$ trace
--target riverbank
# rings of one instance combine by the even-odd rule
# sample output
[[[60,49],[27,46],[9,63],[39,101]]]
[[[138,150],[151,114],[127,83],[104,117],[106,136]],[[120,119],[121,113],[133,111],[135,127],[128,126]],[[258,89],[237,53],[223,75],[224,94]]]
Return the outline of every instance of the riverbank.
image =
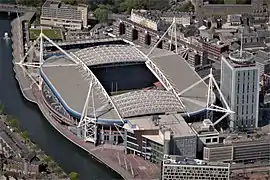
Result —
[[[53,127],[65,137],[72,142],[89,153],[91,155],[92,155],[101,162],[114,171],[126,179],[133,179],[133,176],[129,173],[125,171],[123,167],[121,167],[121,171],[120,173],[118,169],[113,168],[107,163],[102,160],[102,157],[98,157],[96,156],[90,151],[82,147],[77,143],[71,139],[70,139],[68,135],[65,135],[59,127],[61,126],[55,126],[55,121],[51,118],[53,117],[48,116],[48,112],[46,112],[45,107],[42,106],[40,102],[38,102],[33,92],[33,90],[36,86],[32,81],[32,79],[26,75],[25,70],[20,66],[16,64],[16,63],[20,61],[24,55],[24,44],[22,43],[24,40],[23,33],[24,35],[24,30],[22,26],[23,21],[30,21],[30,20],[34,15],[31,11],[31,13],[27,13],[22,16],[19,18],[14,19],[11,24],[12,35],[11,37],[12,43],[13,41],[12,50],[13,60],[15,76],[19,84],[20,89],[24,97],[29,101],[37,104],[42,112],[43,114]],[[38,92],[39,95],[42,92]],[[89,144],[90,145],[94,146],[95,145]]]
[[[48,179],[56,180],[63,179],[61,180],[68,179],[67,174],[59,167],[55,161],[54,161],[32,142],[30,140],[26,131],[21,130],[19,123],[14,117],[2,114],[0,111],[0,140],[1,151],[0,151],[2,164],[1,173],[8,176],[12,174],[12,177],[31,179]]]
[[[53,108],[47,103],[46,98],[43,97],[43,91],[39,89],[37,85],[33,83],[33,77],[27,76],[25,72],[26,70],[21,66],[17,64],[24,55],[24,44],[29,42],[24,42],[25,40],[23,36],[28,29],[23,27],[21,19],[26,19],[24,15],[22,18],[18,18],[12,22],[12,38],[15,42],[13,46],[13,54],[14,58],[13,62],[14,66],[14,71],[16,74],[16,78],[20,85],[21,90],[26,99],[36,103],[43,114],[49,122],[56,130],[70,141],[75,144],[79,147],[87,152],[99,162],[108,167],[112,170],[116,172],[120,175],[125,179],[158,179],[159,175],[160,167],[159,167],[152,163],[144,160],[143,158],[129,154],[125,154],[124,151],[123,146],[109,146],[105,145],[95,146],[94,144],[85,142],[84,140],[76,136],[65,126],[59,123],[55,118],[55,116],[61,117],[61,114],[57,114]],[[27,70],[30,74],[34,74],[37,78],[39,75],[38,73],[29,67]],[[33,59],[34,55],[30,52],[28,61],[29,63]]]

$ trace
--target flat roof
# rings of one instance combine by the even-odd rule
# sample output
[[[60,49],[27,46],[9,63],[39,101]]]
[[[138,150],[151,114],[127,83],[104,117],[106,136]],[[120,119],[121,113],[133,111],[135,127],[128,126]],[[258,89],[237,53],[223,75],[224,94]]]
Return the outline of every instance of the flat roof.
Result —
[[[154,142],[158,143],[162,145],[164,144],[164,139],[159,135],[142,135],[142,137],[144,137]]]
[[[218,135],[219,133],[213,126],[209,129],[207,130],[203,128],[205,127],[203,123],[204,122],[193,122],[195,123],[191,123],[191,125],[190,125],[192,129],[196,132],[197,135],[198,133],[198,136],[211,135]]]
[[[175,155],[171,155],[166,159],[164,159],[164,165],[184,165],[201,166],[213,166],[220,167],[229,168],[229,163],[215,162],[211,162],[197,159],[193,159],[181,156]]]
[[[264,134],[258,135],[254,134],[249,135],[249,137],[248,138],[247,134],[243,135],[240,134],[235,137],[232,137],[232,135],[228,134],[226,139],[224,139],[223,143],[214,144],[210,144],[206,145],[206,147],[211,148],[216,148],[232,146],[236,147],[241,146],[252,146],[262,144],[269,144],[270,136],[269,134]],[[256,137],[257,136],[259,137]]]
[[[176,137],[195,136],[196,135],[190,127],[185,121],[181,114],[170,114],[166,115],[160,115],[155,118],[157,119],[153,119],[153,116],[148,116],[136,118],[129,118],[128,120],[130,123],[134,128],[133,130],[141,130],[158,129],[162,131],[166,130],[170,130],[173,134],[174,137]],[[130,127],[129,127],[129,128],[133,129]]]

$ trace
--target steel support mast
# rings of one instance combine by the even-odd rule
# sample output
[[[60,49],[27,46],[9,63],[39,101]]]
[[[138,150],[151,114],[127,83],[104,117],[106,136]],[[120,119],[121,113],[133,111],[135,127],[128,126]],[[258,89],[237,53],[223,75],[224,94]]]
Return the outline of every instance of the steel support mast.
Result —
[[[41,92],[42,86],[43,81],[40,72],[42,67],[54,67],[73,66],[79,70],[82,70],[82,75],[89,83],[89,88],[80,119],[80,121],[78,124],[77,129],[80,130],[84,140],[96,143],[97,137],[97,126],[96,122],[98,117],[96,115],[95,104],[94,102],[95,94],[101,94],[105,104],[110,106],[114,109],[118,116],[120,120],[124,123],[122,117],[113,101],[97,78],[93,73],[82,60],[75,55],[71,53],[69,53],[64,50],[49,38],[43,34],[42,29],[39,36],[33,43],[24,56],[18,61],[15,64],[21,67],[25,75],[29,77],[32,81],[38,88]],[[44,52],[44,41],[47,41],[55,47],[60,51],[67,57],[73,62],[69,64],[44,64],[43,54]],[[35,46],[39,43],[39,62],[34,61],[34,55],[36,47]],[[89,111],[90,108],[92,108],[92,112]]]
[[[208,79],[209,80],[208,87],[207,95],[206,110],[208,111],[212,111],[225,113],[225,114],[212,124],[214,126],[216,125],[229,115],[233,113],[234,113],[230,108],[219,87],[212,73],[212,69],[210,69],[210,71],[209,75],[208,75],[202,79],[201,79],[189,87],[177,94],[180,96],[184,94],[186,92],[190,90],[196,86],[201,83],[205,83],[203,82]],[[216,88],[218,92],[222,102],[226,108],[220,107],[214,104],[215,100],[215,97],[214,88]]]

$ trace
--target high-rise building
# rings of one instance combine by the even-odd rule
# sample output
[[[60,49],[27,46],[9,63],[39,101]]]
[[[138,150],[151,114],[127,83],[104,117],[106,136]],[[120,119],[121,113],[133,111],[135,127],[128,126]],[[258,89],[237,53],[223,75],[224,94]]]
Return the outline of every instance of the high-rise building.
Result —
[[[77,6],[68,5],[60,2],[62,1],[60,0],[48,0],[43,4],[42,9],[42,13],[40,19],[40,24],[45,25],[59,27],[63,27],[69,29],[82,29],[82,27],[87,27],[88,13],[88,6],[84,4],[80,4]]]
[[[236,51],[231,53],[227,56],[222,56],[221,65],[221,90],[232,111],[236,112],[230,115],[230,121],[229,125],[231,130],[244,130],[256,128],[258,125],[259,91],[259,68],[256,64],[255,59],[252,53],[247,52],[242,50],[240,51]]]

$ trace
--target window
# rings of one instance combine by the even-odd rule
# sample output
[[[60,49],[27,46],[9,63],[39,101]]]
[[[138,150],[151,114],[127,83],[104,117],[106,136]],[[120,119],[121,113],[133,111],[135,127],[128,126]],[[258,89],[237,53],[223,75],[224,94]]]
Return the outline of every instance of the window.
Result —
[[[211,139],[206,139],[206,143],[210,143],[211,141]]]
[[[213,142],[217,142],[219,140],[217,138],[213,138],[212,141]]]

